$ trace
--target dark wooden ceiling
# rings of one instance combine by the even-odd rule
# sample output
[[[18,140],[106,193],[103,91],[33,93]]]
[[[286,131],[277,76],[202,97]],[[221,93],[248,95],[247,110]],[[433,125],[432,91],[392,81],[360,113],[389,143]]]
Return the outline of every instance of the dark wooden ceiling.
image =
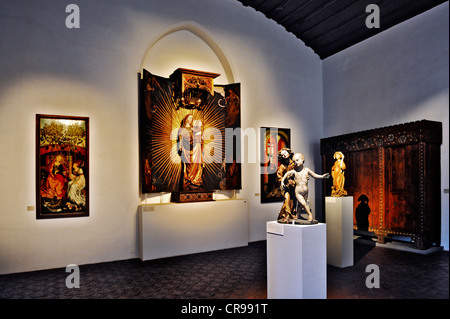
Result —
[[[287,31],[292,33],[310,47],[323,59],[332,55],[393,26],[424,12],[449,0],[237,0],[244,5],[255,9],[284,27]],[[373,11],[365,12],[368,4],[375,4],[379,7],[380,17],[380,28],[374,28],[370,29],[366,27],[366,19]]]

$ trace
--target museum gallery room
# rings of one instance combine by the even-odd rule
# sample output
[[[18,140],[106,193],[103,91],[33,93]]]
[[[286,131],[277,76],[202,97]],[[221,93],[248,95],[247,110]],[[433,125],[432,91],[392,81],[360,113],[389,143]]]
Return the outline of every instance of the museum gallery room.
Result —
[[[306,306],[300,299],[317,300],[449,299],[449,1],[308,0],[111,0],[87,1],[0,1],[0,299],[132,299],[160,301],[179,299],[174,307],[164,305],[175,314],[272,314],[283,305]]]

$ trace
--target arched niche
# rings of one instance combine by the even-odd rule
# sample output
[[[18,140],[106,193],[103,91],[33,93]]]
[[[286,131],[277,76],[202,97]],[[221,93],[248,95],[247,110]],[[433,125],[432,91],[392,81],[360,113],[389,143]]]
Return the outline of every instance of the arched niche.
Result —
[[[146,69],[152,73],[160,76],[167,77],[178,68],[185,68],[217,73],[222,74],[214,81],[217,83],[226,84],[235,82],[232,68],[224,52],[205,28],[196,23],[191,21],[178,24],[173,26],[154,39],[147,48],[142,59],[140,70]]]

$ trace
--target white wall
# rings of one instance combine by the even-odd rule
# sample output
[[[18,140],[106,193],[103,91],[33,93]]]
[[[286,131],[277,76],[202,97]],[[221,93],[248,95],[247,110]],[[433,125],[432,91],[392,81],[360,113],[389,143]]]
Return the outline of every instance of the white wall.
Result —
[[[29,1],[0,2],[0,216],[0,274],[66,266],[71,263],[80,264],[134,258],[138,256],[137,207],[143,201],[139,191],[137,89],[137,75],[145,64],[152,73],[166,76],[177,67],[223,69],[222,83],[231,79],[241,83],[242,128],[267,126],[291,128],[293,150],[304,152],[309,168],[320,168],[318,140],[322,137],[322,61],[299,40],[272,21],[234,0],[212,1],[206,0],[98,1],[76,0],[81,12],[81,29],[66,29],[66,2],[53,0]],[[89,116],[90,123],[90,217],[36,221],[35,211],[27,211],[27,206],[35,206],[35,117],[36,113],[47,114]],[[259,189],[259,164],[243,163],[243,190],[237,195],[250,201],[249,241],[265,240],[265,222],[276,218],[281,204],[260,204]],[[197,47],[189,47],[189,42],[175,43],[183,34],[210,51],[196,57]],[[316,211],[320,211],[320,187],[311,187],[312,204]],[[166,48],[175,48],[171,59],[163,59]],[[246,151],[259,146],[244,144]]]
[[[449,188],[449,29],[449,7],[447,2],[439,6],[326,59],[323,62],[324,98],[324,137],[425,119],[443,122],[443,143],[441,149],[442,227],[441,243],[445,249],[449,250],[449,195],[443,191]]]
[[[316,171],[320,170],[319,139],[326,136],[425,118],[444,121],[444,144],[442,148],[442,188],[448,188],[448,34],[448,3],[325,60],[322,79],[322,61],[299,40],[272,21],[234,0],[184,0],[76,1],[81,11],[81,29],[66,29],[66,2],[53,0],[31,1],[0,1],[0,274],[107,261],[138,257],[137,210],[144,197],[139,193],[137,87],[137,75],[144,66],[155,74],[166,76],[177,67],[204,68],[208,71],[224,73],[217,82],[241,82],[242,129],[266,126],[291,128],[292,148],[306,155],[306,164]],[[90,117],[90,217],[36,221],[34,211],[27,211],[27,206],[35,206],[35,117],[36,113],[85,116]],[[247,155],[259,145],[244,143],[243,188],[237,196],[249,200],[249,241],[265,240],[265,222],[276,218],[281,204],[259,204],[259,163],[248,163]],[[310,180],[313,211],[321,211],[320,181]],[[443,241],[448,243],[448,194],[443,194]],[[192,41],[178,42],[183,35]],[[173,48],[170,60],[165,54]]]

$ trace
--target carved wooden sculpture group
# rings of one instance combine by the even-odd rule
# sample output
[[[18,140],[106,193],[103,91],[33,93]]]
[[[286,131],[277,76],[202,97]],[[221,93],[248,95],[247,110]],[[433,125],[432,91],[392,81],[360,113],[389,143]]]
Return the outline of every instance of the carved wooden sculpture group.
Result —
[[[310,224],[318,223],[318,221],[314,219],[308,203],[308,181],[310,177],[324,179],[329,178],[330,174],[326,173],[322,175],[317,174],[307,167],[303,165],[305,161],[303,154],[299,153],[293,154],[291,150],[287,149],[282,149],[279,153],[282,163],[277,174],[279,179],[281,176],[280,187],[285,196],[283,204],[277,220],[281,223]],[[301,217],[302,210],[306,212],[308,216],[306,220]]]

